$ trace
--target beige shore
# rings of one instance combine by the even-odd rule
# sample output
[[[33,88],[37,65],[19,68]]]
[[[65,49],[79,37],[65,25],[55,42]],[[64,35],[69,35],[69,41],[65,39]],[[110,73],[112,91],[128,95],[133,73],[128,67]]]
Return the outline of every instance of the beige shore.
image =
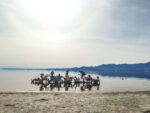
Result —
[[[150,113],[150,94],[149,90],[144,92],[127,92],[107,93],[74,93],[56,92],[46,93],[20,92],[16,92],[0,93],[0,113]]]

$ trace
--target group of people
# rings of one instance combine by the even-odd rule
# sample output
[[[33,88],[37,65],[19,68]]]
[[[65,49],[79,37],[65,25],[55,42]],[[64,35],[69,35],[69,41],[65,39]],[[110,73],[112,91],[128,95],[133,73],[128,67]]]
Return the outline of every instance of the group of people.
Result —
[[[69,74],[69,70],[68,72],[67,70],[65,76],[61,76],[60,74],[56,75],[54,75],[54,71],[53,71],[48,75],[47,73],[46,75],[43,73],[41,73],[39,78],[36,78],[30,81],[32,82],[30,83],[34,84],[41,85],[42,88],[46,88],[49,84],[51,88],[52,87],[56,86],[60,88],[63,83],[64,85],[64,87],[71,87],[76,86],[76,87],[80,85],[81,84],[83,85],[81,86],[85,86],[89,87],[94,86],[99,86],[100,84],[100,80],[98,75],[96,79],[93,79],[91,76],[91,75],[86,76],[84,73],[81,73],[80,76],[76,76],[72,77],[72,75],[70,78]]]

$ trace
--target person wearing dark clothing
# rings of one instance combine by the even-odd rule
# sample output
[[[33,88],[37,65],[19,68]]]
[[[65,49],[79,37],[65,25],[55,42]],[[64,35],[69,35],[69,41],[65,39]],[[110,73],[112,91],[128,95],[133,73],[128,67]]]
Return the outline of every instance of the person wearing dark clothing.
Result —
[[[92,79],[91,75],[88,75],[87,80],[87,85],[92,85]]]

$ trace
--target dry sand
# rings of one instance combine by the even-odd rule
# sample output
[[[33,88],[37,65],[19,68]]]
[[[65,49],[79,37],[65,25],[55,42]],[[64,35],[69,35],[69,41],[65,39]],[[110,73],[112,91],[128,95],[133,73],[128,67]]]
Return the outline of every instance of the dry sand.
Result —
[[[68,93],[62,92],[42,93],[33,93],[29,92],[21,93],[2,93],[1,91],[0,96],[0,113],[150,113],[150,92],[138,92],[112,93]]]

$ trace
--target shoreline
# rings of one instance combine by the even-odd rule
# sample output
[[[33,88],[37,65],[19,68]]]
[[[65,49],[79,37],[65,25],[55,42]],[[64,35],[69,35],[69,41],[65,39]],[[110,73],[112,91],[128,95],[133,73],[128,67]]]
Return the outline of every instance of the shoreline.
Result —
[[[146,94],[150,94],[150,91],[146,90],[147,91],[113,91],[99,92],[101,91],[97,92],[88,91],[86,92],[78,92],[64,91],[0,91],[0,94],[46,94],[61,93],[65,93],[70,94],[68,93],[73,94],[71,93],[78,94],[86,94],[84,93],[89,94],[143,94],[141,93]]]

